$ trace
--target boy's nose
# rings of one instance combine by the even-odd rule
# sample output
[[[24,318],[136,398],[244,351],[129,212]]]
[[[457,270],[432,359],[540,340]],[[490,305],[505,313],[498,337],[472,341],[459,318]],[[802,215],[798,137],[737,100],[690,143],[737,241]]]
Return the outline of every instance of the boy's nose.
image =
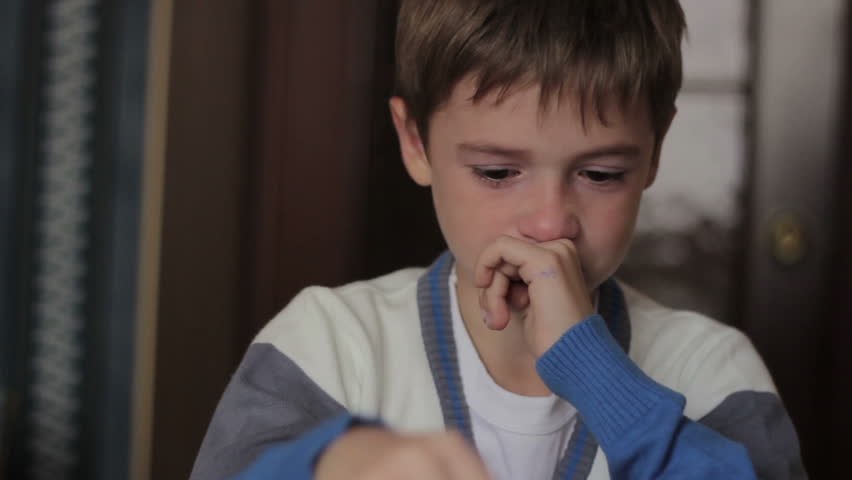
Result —
[[[569,203],[564,194],[554,192],[543,197],[530,206],[529,210],[522,217],[518,225],[519,233],[525,237],[536,242],[547,242],[562,238],[575,239],[579,234],[580,226],[575,209]]]

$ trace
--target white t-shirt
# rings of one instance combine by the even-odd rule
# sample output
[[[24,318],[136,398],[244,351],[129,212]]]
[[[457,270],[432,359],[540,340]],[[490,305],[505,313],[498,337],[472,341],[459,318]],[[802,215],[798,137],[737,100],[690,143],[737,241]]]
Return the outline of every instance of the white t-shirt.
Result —
[[[457,277],[454,268],[449,279],[453,328],[463,389],[469,408],[473,434],[481,456],[495,480],[523,479],[536,480],[552,479],[557,463],[565,450],[577,419],[577,411],[572,405],[555,395],[540,397],[523,396],[509,391],[499,386],[488,373],[474,346],[461,317],[456,294]]]

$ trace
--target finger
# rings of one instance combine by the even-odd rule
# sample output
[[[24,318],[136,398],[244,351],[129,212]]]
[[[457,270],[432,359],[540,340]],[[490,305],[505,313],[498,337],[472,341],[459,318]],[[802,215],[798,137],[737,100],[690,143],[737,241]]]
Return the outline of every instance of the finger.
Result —
[[[500,272],[511,280],[514,281],[523,281],[520,275],[518,267],[505,262],[503,262],[493,269],[489,269],[488,283],[481,285],[476,285],[483,289],[488,287],[493,279],[494,272]]]
[[[502,261],[495,267],[495,271],[499,271],[508,277],[512,280],[520,280],[519,266],[505,261]]]
[[[568,239],[559,239],[554,241],[541,243],[539,247],[554,253],[560,257],[562,266],[571,267],[571,269],[580,273],[583,273],[583,269],[581,259],[575,243]]]
[[[436,435],[430,439],[430,446],[443,460],[450,479],[456,480],[465,480],[469,479],[480,480],[488,480],[490,477],[484,463],[476,452],[464,437],[456,431],[451,431]]]
[[[498,270],[494,273],[492,282],[487,288],[483,289],[483,294],[485,306],[485,322],[488,327],[495,330],[501,330],[505,328],[509,321],[508,296],[511,283],[508,277]]]
[[[482,251],[475,266],[474,279],[477,287],[483,288],[489,285],[496,270],[504,271],[509,277],[523,277],[522,269],[533,259],[540,258],[543,251],[534,244],[508,236],[501,236]]]

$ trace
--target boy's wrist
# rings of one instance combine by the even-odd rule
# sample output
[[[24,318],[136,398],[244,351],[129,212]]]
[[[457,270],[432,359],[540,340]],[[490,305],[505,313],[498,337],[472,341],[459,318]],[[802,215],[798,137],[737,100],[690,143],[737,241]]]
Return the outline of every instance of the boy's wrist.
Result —
[[[661,402],[683,403],[683,397],[656,382],[639,369],[621,348],[611,334],[603,318],[596,313],[569,330],[537,361],[537,369],[542,379],[553,392],[573,404],[602,443],[617,438],[642,415]]]

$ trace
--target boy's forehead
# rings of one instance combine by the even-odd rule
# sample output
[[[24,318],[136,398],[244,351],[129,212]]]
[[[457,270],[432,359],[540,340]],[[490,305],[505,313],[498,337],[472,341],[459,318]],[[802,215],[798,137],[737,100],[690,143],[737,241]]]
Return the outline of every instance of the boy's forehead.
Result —
[[[476,76],[467,76],[457,83],[447,100],[435,112],[434,116],[467,117],[483,117],[501,111],[517,119],[537,117],[541,123],[554,116],[562,120],[573,119],[573,124],[579,124],[584,129],[597,125],[608,127],[624,123],[640,129],[651,129],[651,119],[647,96],[641,95],[632,101],[624,102],[614,93],[602,96],[598,105],[592,98],[582,98],[578,89],[567,83],[560,91],[548,97],[543,97],[541,85],[531,81],[515,83],[504,88],[496,88],[477,98],[479,85]]]

